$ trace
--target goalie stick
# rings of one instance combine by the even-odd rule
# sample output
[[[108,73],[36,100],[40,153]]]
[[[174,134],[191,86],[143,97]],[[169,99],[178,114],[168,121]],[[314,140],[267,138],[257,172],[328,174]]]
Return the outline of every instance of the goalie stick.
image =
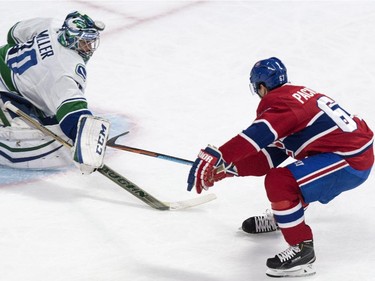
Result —
[[[203,196],[182,201],[172,202],[164,202],[157,199],[123,176],[116,172],[106,165],[104,165],[96,171],[100,173],[148,205],[153,208],[159,210],[177,210],[192,207],[209,202],[217,198],[215,194],[207,194]],[[58,141],[63,145],[68,148],[72,148],[72,145],[56,134],[16,107],[11,102],[7,101],[4,105],[5,108],[10,110],[22,118],[29,123],[34,127],[42,132]]]
[[[175,162],[191,166],[195,163],[192,161],[177,157],[156,152],[146,150],[132,147],[119,144],[116,144],[117,139],[122,136],[127,134],[129,133],[128,131],[111,138],[107,141],[107,146],[110,147],[117,149],[126,151],[145,155],[158,158]]]

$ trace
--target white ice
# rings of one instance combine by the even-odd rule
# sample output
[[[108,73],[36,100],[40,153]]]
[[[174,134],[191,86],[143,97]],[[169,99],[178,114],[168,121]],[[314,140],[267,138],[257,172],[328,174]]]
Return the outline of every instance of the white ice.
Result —
[[[192,2],[90,1],[65,1],[1,1],[0,45],[5,43],[8,30],[17,21],[31,17],[52,16],[62,20],[69,11],[78,10],[106,23],[99,49],[89,63],[87,97],[93,111],[124,117],[125,122],[114,126],[114,131],[129,128],[131,133],[120,140],[123,144],[194,160],[200,148],[210,144],[219,146],[251,124],[259,99],[251,95],[248,86],[249,71],[257,60],[273,56],[281,58],[288,67],[290,81],[328,94],[353,113],[359,114],[375,129],[374,93],[375,85],[375,3],[371,1],[231,1],[227,2],[201,1]],[[267,280],[265,260],[288,247],[279,232],[258,236],[244,234],[238,230],[243,220],[252,215],[262,214],[269,206],[263,186],[263,178],[235,178],[219,182],[209,191],[219,197],[213,202],[188,210],[171,212],[154,210],[98,173],[84,177],[73,167],[58,173],[31,173],[1,169],[0,206],[0,281],[7,281],[176,281],[226,281]],[[327,205],[312,203],[306,213],[306,221],[313,229],[317,259],[315,266],[317,274],[307,280],[374,280],[375,248],[375,224],[374,217],[375,180],[373,172],[366,183],[356,189],[343,194]],[[185,191],[188,166],[150,157],[108,148],[105,163],[161,200],[172,201],[193,198],[199,195]]]

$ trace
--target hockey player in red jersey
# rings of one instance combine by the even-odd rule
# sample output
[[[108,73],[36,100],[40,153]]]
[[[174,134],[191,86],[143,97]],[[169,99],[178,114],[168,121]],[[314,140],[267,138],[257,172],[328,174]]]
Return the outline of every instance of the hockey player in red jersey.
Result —
[[[254,122],[246,129],[218,148],[210,145],[201,151],[189,173],[188,182],[188,190],[195,188],[198,194],[212,186],[215,182],[231,176],[265,176],[265,187],[268,198],[271,203],[272,215],[252,217],[243,222],[243,230],[252,233],[260,233],[280,229],[286,241],[291,246],[284,251],[267,260],[267,275],[274,277],[301,276],[315,273],[312,264],[315,260],[312,231],[305,222],[304,215],[306,205],[316,201],[326,204],[341,193],[359,186],[368,178],[374,161],[373,146],[373,133],[360,117],[352,115],[329,97],[306,87],[293,85],[288,82],[286,67],[278,58],[273,57],[256,62],[250,73],[250,89],[261,98]],[[294,162],[284,167],[279,165],[290,157],[295,158]]]

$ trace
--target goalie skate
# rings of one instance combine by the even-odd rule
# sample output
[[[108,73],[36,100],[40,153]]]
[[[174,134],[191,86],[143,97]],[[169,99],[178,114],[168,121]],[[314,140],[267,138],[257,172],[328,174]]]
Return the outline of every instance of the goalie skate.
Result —
[[[270,269],[270,268],[266,271],[266,275],[272,277],[301,277],[313,275],[317,272],[313,269],[313,264],[307,264],[305,265],[298,266],[288,269],[283,269],[285,270],[279,269]]]

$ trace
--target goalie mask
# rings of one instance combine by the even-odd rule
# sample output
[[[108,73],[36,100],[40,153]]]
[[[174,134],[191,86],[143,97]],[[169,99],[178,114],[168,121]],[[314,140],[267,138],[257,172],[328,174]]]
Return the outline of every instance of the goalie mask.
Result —
[[[88,15],[83,15],[76,11],[69,14],[67,16],[62,27],[59,31],[58,39],[59,43],[66,47],[76,51],[84,60],[86,62],[88,61],[99,45],[100,39],[100,34],[99,32],[104,30],[105,26],[103,22],[92,20]]]

